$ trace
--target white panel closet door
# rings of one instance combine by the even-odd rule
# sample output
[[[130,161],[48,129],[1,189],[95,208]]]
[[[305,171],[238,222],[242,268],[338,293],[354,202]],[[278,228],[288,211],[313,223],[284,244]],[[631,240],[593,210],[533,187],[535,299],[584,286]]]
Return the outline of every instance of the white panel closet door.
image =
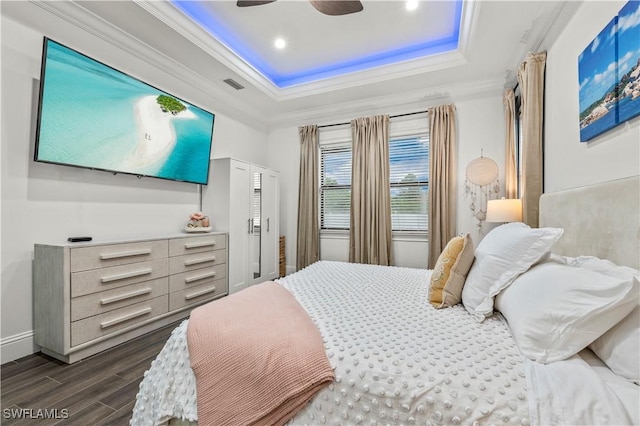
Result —
[[[229,222],[229,294],[234,293],[249,286],[251,282],[247,265],[250,249],[248,235],[250,231],[250,216],[248,207],[251,202],[251,168],[249,164],[232,160],[230,164],[230,195],[228,200],[221,200],[217,202],[229,202]]]
[[[262,199],[264,230],[262,237],[262,267],[264,279],[271,280],[278,278],[279,274],[279,177],[279,173],[271,170],[265,170],[263,174],[263,190]]]
[[[214,230],[228,232],[228,259],[229,293],[234,293],[248,286],[277,278],[279,274],[279,173],[263,167],[228,158],[212,160],[210,182],[203,190],[203,210],[211,214]]]

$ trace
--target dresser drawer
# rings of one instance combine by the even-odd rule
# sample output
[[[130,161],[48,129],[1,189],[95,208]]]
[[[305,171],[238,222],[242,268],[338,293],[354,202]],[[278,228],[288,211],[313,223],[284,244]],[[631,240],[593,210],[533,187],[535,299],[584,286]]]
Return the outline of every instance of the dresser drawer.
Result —
[[[138,303],[109,312],[71,323],[71,346],[75,346],[122,329],[153,318],[168,311],[168,298],[166,295],[146,301]]]
[[[205,268],[178,274],[172,275],[169,278],[169,291],[173,292],[196,286],[205,282],[215,280],[226,277],[226,264],[220,264],[209,268]]]
[[[207,282],[182,290],[174,292],[169,294],[169,309],[174,310],[209,299],[219,297],[227,293],[227,280],[225,278]]]
[[[167,240],[152,241],[120,244],[72,248],[70,250],[70,264],[71,272],[75,272],[140,262],[155,259],[163,258],[168,256],[168,244]]]
[[[225,235],[219,235],[208,235],[196,237],[189,237],[173,239],[169,240],[169,256],[177,256],[202,252],[226,248],[226,240]]]
[[[164,258],[147,262],[142,262],[88,271],[71,273],[71,297],[76,297],[137,283],[163,277],[168,275],[168,258]]]
[[[75,321],[118,309],[129,305],[158,297],[168,293],[168,277],[158,278],[158,279],[121,287],[110,290],[78,297],[71,300],[71,321]]]
[[[226,263],[226,250],[224,249],[211,251],[187,255],[171,257],[169,271],[170,274],[176,274],[202,268],[211,267],[215,265]]]

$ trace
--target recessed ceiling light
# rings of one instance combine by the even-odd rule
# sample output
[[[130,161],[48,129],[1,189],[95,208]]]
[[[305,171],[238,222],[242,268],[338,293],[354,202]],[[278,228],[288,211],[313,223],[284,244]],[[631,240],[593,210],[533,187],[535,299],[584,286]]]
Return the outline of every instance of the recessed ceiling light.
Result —
[[[406,2],[406,10],[411,11],[416,10],[418,7],[418,1],[416,0],[410,0]]]
[[[286,47],[286,41],[282,38],[277,38],[274,43],[275,47],[279,49],[284,49],[282,48]]]

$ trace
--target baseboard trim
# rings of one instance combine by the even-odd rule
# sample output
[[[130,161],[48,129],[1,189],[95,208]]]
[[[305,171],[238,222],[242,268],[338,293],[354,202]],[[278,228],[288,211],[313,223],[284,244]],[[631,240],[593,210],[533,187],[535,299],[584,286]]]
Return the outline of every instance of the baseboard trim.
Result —
[[[0,363],[3,364],[32,354],[38,351],[34,343],[34,336],[33,329],[29,331],[10,336],[0,339]]]

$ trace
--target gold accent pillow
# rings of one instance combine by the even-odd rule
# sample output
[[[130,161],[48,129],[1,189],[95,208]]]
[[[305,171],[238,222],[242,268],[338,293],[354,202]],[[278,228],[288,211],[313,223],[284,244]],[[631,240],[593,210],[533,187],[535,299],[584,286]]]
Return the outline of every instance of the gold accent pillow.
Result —
[[[466,277],[470,269],[474,259],[474,246],[469,234],[454,237],[450,240],[439,257],[435,266],[432,272],[429,291],[429,302],[437,309],[445,307],[450,307],[461,302],[461,296]]]

